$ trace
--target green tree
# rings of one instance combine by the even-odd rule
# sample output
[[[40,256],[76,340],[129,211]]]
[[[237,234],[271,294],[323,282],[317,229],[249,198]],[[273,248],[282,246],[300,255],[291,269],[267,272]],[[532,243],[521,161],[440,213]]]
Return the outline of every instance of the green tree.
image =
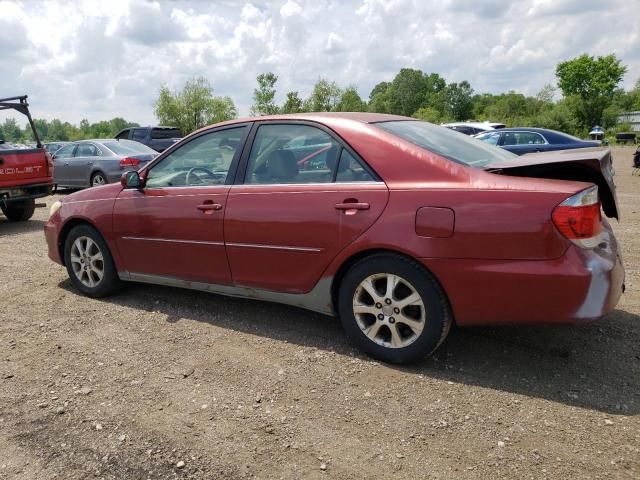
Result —
[[[459,121],[471,119],[473,109],[473,103],[472,99],[473,91],[468,81],[463,81],[459,83],[451,83],[444,88],[443,95],[445,110],[449,117]]]
[[[304,111],[303,104],[303,100],[299,96],[298,91],[291,91],[286,94],[286,99],[281,109],[281,113],[298,113]]]
[[[22,140],[23,132],[16,119],[12,118],[6,118],[2,125],[3,136],[5,141],[9,143],[18,142]]]
[[[559,63],[556,68],[556,75],[560,87],[565,97],[575,97],[579,100],[573,103],[574,112],[582,128],[586,129],[602,122],[603,111],[611,104],[615,91],[627,69],[614,54],[595,58],[586,54],[573,59]]]
[[[336,107],[336,111],[349,112],[361,112],[366,111],[367,107],[366,104],[359,95],[355,86],[349,86],[343,91],[339,101]]]
[[[316,112],[327,112],[335,110],[343,92],[335,82],[330,82],[326,79],[320,78],[316,83],[309,98],[305,103],[305,109]]]
[[[181,92],[171,92],[166,85],[160,88],[159,95],[154,106],[154,112],[160,124],[179,127],[181,132],[185,135],[204,126],[237,117],[237,110],[232,100],[228,97],[218,97],[213,94],[213,89],[205,78],[201,77],[187,81]]]
[[[381,82],[373,87],[369,97],[368,111],[378,113],[390,113],[389,92],[391,84],[390,82]]]
[[[427,83],[425,76],[421,70],[408,68],[402,68],[394,78],[388,90],[390,113],[408,116],[413,115],[420,107],[424,105],[426,97]]]
[[[428,107],[422,107],[416,111],[413,115],[413,117],[418,119],[427,121],[433,123],[440,123],[443,119],[440,111],[436,108],[427,106]]]
[[[253,97],[254,103],[251,108],[251,115],[270,115],[278,113],[279,109],[274,100],[276,92],[275,85],[278,79],[276,75],[271,72],[267,72],[257,76],[258,88],[254,89]]]

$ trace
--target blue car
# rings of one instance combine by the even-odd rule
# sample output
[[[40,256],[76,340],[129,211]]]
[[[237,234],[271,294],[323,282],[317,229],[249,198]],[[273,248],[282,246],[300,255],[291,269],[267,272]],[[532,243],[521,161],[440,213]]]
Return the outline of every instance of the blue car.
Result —
[[[492,145],[498,146],[518,155],[530,153],[581,148],[601,147],[601,141],[585,141],[564,133],[552,130],[537,128],[524,127],[522,128],[506,128],[490,131],[475,135],[475,138]]]

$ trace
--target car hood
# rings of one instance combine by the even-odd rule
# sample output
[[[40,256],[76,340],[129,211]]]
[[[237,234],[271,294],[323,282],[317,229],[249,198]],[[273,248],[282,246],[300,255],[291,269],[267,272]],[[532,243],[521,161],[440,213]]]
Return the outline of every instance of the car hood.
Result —
[[[84,201],[96,200],[115,199],[122,190],[122,185],[118,182],[115,183],[99,186],[77,191],[68,195],[61,199],[62,203]]]
[[[615,187],[613,177],[614,173],[610,149],[596,148],[582,148],[575,149],[528,154],[516,157],[506,161],[502,160],[490,163],[484,169],[492,173],[516,176],[590,182],[598,186],[604,212],[609,217],[619,218],[619,212]]]

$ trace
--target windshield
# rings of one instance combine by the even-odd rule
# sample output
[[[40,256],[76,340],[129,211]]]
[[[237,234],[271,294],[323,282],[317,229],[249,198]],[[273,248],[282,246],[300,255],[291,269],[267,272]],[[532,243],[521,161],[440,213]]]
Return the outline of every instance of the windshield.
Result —
[[[135,141],[129,140],[122,139],[106,142],[102,144],[114,153],[118,155],[129,155],[133,153],[139,154],[158,153],[152,149],[141,143]]]
[[[500,148],[490,145],[452,130],[422,121],[389,121],[374,124],[375,126],[427,150],[443,156],[455,162],[478,168],[483,168],[492,162],[509,160],[517,156],[516,155]]]

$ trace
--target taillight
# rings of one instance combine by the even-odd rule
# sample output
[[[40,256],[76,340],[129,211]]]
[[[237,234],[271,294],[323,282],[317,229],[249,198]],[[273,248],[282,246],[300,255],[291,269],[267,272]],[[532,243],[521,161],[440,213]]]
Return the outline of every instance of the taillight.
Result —
[[[119,163],[120,168],[123,169],[129,167],[136,167],[140,164],[140,160],[136,158],[128,157],[124,157],[126,158],[121,159]]]
[[[601,205],[598,196],[598,190],[597,186],[593,186],[570,197],[557,206],[552,213],[552,218],[553,222],[560,232],[568,239],[577,245],[583,248],[592,248],[600,243],[600,234],[602,230],[601,215]]]

